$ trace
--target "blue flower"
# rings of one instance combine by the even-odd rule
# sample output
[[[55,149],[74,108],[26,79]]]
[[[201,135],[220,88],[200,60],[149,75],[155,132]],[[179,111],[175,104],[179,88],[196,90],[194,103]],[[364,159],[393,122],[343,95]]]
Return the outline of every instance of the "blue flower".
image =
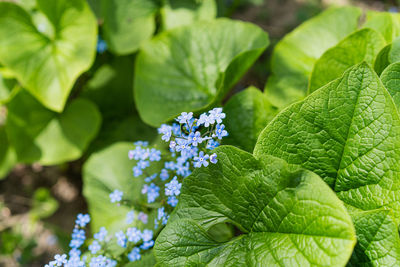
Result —
[[[176,173],[179,175],[186,177],[188,172],[190,172],[189,167],[189,162],[186,162],[186,164],[177,164]]]
[[[135,150],[130,150],[128,153],[129,160],[130,159],[139,160],[146,151],[146,150],[142,148],[139,146],[134,149]]]
[[[150,151],[149,160],[152,161],[160,161],[161,159],[161,152],[158,150],[154,148],[153,147]]]
[[[126,216],[126,224],[129,224],[133,223],[135,216],[134,211],[129,211]]]
[[[111,203],[120,202],[122,200],[123,192],[122,192],[117,189],[115,190],[111,193],[109,195]]]
[[[67,263],[67,259],[66,261],[67,255],[65,254],[61,254],[63,255],[56,254],[54,258],[55,260],[54,259],[55,263],[55,266],[62,266],[62,265]]]
[[[166,208],[162,207],[158,209],[158,213],[157,218],[158,221],[161,221],[162,225],[166,225],[167,221],[169,217],[165,211],[165,209]]]
[[[137,165],[140,169],[144,169],[150,166],[150,162],[149,161],[141,160],[137,163]]]
[[[145,229],[142,234],[142,238],[144,242],[148,242],[148,241],[152,240],[153,236],[153,231],[151,230]]]
[[[90,215],[88,214],[78,214],[76,221],[75,220],[76,225],[79,225],[81,227],[85,227],[90,221]]]
[[[218,124],[222,123],[222,118],[223,120],[226,116],[226,114],[224,113],[222,113],[222,108],[214,108],[213,110],[209,111],[210,114]]]
[[[194,157],[194,167],[199,168],[203,165],[205,167],[207,167],[209,164],[207,160],[209,159],[209,155],[204,155],[204,153],[202,150],[197,157]]]
[[[214,149],[220,145],[219,142],[215,141],[214,139],[210,139],[207,144],[206,149],[212,150]]]
[[[141,192],[143,193],[141,194],[146,194],[147,192],[148,202],[149,203],[153,203],[158,196],[159,196],[159,192],[160,188],[153,183],[151,183],[149,187],[146,183],[143,187]]]
[[[168,197],[167,203],[171,206],[174,207],[176,207],[177,203],[178,205],[178,200],[175,196],[172,196]]]
[[[150,182],[156,178],[157,177],[157,173],[155,174],[154,174],[149,177],[147,177],[145,178],[145,182],[149,183]]]
[[[105,267],[106,261],[107,263],[107,258],[105,256],[101,255],[99,255],[99,256],[91,258],[91,260],[89,264],[90,267]]]
[[[104,241],[108,233],[105,227],[102,227],[100,228],[98,233],[94,234],[94,238],[98,240],[99,241]]]
[[[222,124],[217,124],[215,132],[215,134],[213,134],[213,137],[218,137],[218,139],[222,139],[223,137],[228,136],[228,133],[225,129],[224,131],[225,126]]]
[[[142,237],[141,231],[134,227],[132,228],[128,228],[126,234],[128,238],[128,241],[131,242],[136,243],[140,241]]]
[[[175,136],[181,136],[181,128],[180,124],[174,123],[172,125],[172,131]]]
[[[131,252],[128,255],[128,260],[132,262],[137,261],[141,259],[140,250],[140,249],[136,247],[134,248],[133,248]]]
[[[115,237],[117,238],[117,244],[122,247],[125,248],[126,246],[126,237],[123,231],[117,231],[119,232],[115,233]]]
[[[197,122],[197,126],[205,125],[203,126],[208,127],[209,127],[210,124],[214,124],[215,123],[215,119],[211,116],[207,116],[207,114],[203,113],[202,115],[201,113],[199,120]]]
[[[161,138],[163,140],[166,142],[168,142],[170,139],[172,135],[172,127],[168,125],[164,124],[163,123],[159,129],[158,127],[158,132],[159,134],[163,134]]]
[[[176,140],[177,144],[175,148],[177,152],[179,152],[187,150],[189,148],[187,140],[186,140],[182,138],[177,138]]]
[[[175,120],[182,124],[186,123],[190,120],[191,120],[193,116],[193,112],[188,112],[190,113],[184,112],[182,112],[180,116],[177,116],[179,117]]]
[[[101,248],[100,243],[99,245],[98,241],[94,240],[90,246],[88,247],[92,254],[96,254]]]
[[[163,181],[167,180],[169,177],[168,170],[164,169],[162,169],[160,175],[160,179]]]
[[[171,161],[167,162],[165,162],[164,165],[165,169],[174,170],[175,168],[175,162]]]
[[[97,46],[96,48],[97,52],[101,54],[105,52],[107,49],[107,44],[99,35],[98,37]]]
[[[72,234],[72,239],[83,240],[87,239],[86,238],[85,235],[85,230],[76,228],[74,228]]]
[[[189,141],[188,143],[193,145],[194,146],[198,146],[198,144],[202,143],[203,139],[202,141],[201,135],[199,131],[194,132],[196,133],[192,132],[190,133],[188,137]]]
[[[138,220],[142,221],[144,224],[147,224],[148,220],[148,216],[147,214],[143,212],[139,212],[138,216]]]
[[[148,146],[149,142],[147,141],[137,141],[133,143],[135,146]]]
[[[172,195],[178,196],[180,193],[180,191],[182,184],[178,182],[176,175],[170,182],[165,185],[165,195],[170,196],[174,196]]]
[[[210,155],[210,162],[214,164],[216,164],[218,160],[217,159],[217,155],[218,154],[214,153]]]
[[[154,246],[154,240],[149,240],[151,241],[147,241],[143,243],[140,247],[140,249],[146,250]]]
[[[133,170],[133,176],[136,177],[137,177],[143,174],[143,173],[142,169],[138,166],[134,166],[132,170]]]

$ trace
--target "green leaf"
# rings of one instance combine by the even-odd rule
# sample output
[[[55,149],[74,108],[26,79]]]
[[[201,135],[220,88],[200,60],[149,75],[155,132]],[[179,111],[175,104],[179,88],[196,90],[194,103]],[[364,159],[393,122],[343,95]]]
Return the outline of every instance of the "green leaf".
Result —
[[[393,41],[394,42],[384,47],[379,53],[375,61],[374,68],[376,72],[380,75],[386,67],[392,63],[395,63],[400,61],[400,38],[397,38],[397,39]]]
[[[30,15],[21,6],[8,2],[0,2],[0,63],[11,70],[22,85],[44,105],[48,108],[58,112],[62,111],[72,87],[78,76],[90,67],[94,59],[95,54],[97,31],[96,20],[85,0],[37,0],[38,8],[47,19],[51,28],[42,33],[35,26]]]
[[[375,210],[352,214],[352,218],[356,228],[358,229],[357,236],[358,242],[348,265],[349,267],[354,266],[400,266],[400,240],[397,225],[393,217],[393,213],[389,210],[379,209],[381,210]]]
[[[370,28],[382,34],[387,42],[389,43],[391,42],[400,35],[400,15],[396,13],[388,12],[368,11],[366,15],[366,21],[362,28]]]
[[[101,0],[101,7],[104,20],[103,27],[104,38],[110,50],[119,55],[129,54],[135,52],[139,47],[143,41],[151,38],[156,29],[155,15],[158,9],[157,2],[154,0],[121,0],[115,1],[105,0]]]
[[[168,30],[179,26],[186,25],[190,24],[196,21],[213,20],[216,16],[217,10],[215,0],[206,0],[199,2],[195,1],[179,0],[166,0],[164,5],[161,10],[162,21],[162,25],[164,30]]]
[[[334,46],[346,36],[356,30],[361,13],[360,9],[353,7],[340,7],[329,9],[317,16],[305,22],[283,38],[274,49],[271,61],[271,66],[272,74],[269,78],[265,88],[265,92],[268,98],[274,106],[282,107],[301,99],[306,95],[308,86],[308,80],[315,62],[325,51]]]
[[[268,122],[272,120],[277,113],[277,109],[272,106],[264,94],[258,89],[254,87],[250,87],[245,90],[233,96],[226,104],[223,111],[227,114],[224,123],[229,134],[228,138],[226,139],[226,143],[239,147],[249,152],[252,152],[260,132],[264,129]]]
[[[3,104],[8,102],[15,94],[18,91],[19,87],[17,81],[13,79],[9,79],[9,78],[3,76],[2,72],[0,70],[0,104]]]
[[[344,266],[351,255],[355,242],[355,235],[351,219],[342,203],[333,192],[316,174],[287,164],[283,161],[272,157],[264,157],[257,160],[250,154],[234,147],[223,146],[216,149],[218,156],[218,163],[195,171],[184,180],[179,203],[167,225],[157,238],[155,249],[156,260],[164,266],[329,266]],[[207,232],[210,227],[222,222],[229,222],[239,228],[242,234],[227,242],[218,242],[212,239]]]
[[[312,92],[333,80],[340,77],[344,72],[346,70],[352,66],[364,61],[373,66],[375,61],[375,59],[379,52],[386,44],[381,34],[371,29],[363,29],[354,33],[347,37],[334,47],[326,51],[315,64],[311,75],[309,89]]]
[[[268,45],[268,35],[255,25],[247,23],[225,19],[219,19],[209,22],[200,22],[187,26],[180,27],[161,34],[147,43],[142,48],[136,60],[134,88],[136,106],[143,121],[155,127],[184,111],[202,110],[222,99],[228,90],[234,85]]]
[[[16,157],[14,149],[10,146],[8,138],[4,127],[0,123],[0,179],[5,178],[9,172],[14,166],[16,163]]]
[[[400,109],[400,62],[398,62],[390,65],[385,69],[381,75],[381,78],[382,82],[393,98],[394,101],[399,111]]]
[[[102,226],[106,227],[109,231],[113,232],[127,227],[125,221],[126,215],[132,208],[124,203],[119,206],[115,203],[110,202],[109,194],[116,189],[124,192],[124,200],[131,201],[137,207],[147,202],[141,192],[144,180],[133,177],[132,172],[132,168],[136,163],[128,159],[128,151],[135,148],[131,143],[120,142],[112,145],[102,150],[91,155],[84,165],[83,170],[83,178],[84,184],[83,193],[88,203],[90,213],[92,218],[91,225],[95,232]],[[155,218],[149,218],[149,228],[152,224]],[[135,220],[134,225],[144,226]],[[136,209],[137,213],[140,210]]]
[[[317,90],[303,101],[292,105],[278,115],[263,131],[255,148],[255,155],[259,156],[267,154],[281,158],[292,164],[298,164],[320,175],[337,193],[340,199],[349,205],[361,210],[370,210],[385,207],[394,209],[396,219],[400,213],[400,167],[398,163],[400,159],[400,118],[392,99],[373,70],[365,62],[350,69],[340,78]]]
[[[8,105],[8,115],[6,129],[10,142],[15,149],[18,157],[18,161],[26,163],[38,162],[44,165],[51,165],[73,160],[78,159],[82,154],[97,134],[101,123],[101,117],[96,106],[89,101],[84,99],[77,99],[72,101],[66,108],[63,113],[59,114],[44,108],[38,101],[25,91],[20,91],[12,100]]]
[[[141,254],[141,258],[139,261],[131,262],[125,265],[125,267],[154,267],[156,263],[156,260],[152,251],[151,249],[150,252],[147,252],[142,255]]]

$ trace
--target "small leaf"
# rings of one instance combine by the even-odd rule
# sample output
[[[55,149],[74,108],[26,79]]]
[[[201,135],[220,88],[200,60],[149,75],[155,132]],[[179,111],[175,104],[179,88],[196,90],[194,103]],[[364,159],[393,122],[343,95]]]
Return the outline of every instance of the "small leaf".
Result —
[[[3,76],[1,71],[0,73],[0,104],[3,104],[8,102],[15,94],[19,88],[17,81],[13,79],[9,79]]]
[[[355,244],[355,236],[351,219],[342,203],[328,186],[315,174],[287,164],[283,161],[272,157],[265,157],[257,160],[250,154],[234,147],[224,146],[215,149],[219,159],[217,164],[193,172],[191,176],[185,178],[178,206],[172,214],[166,227],[156,240],[155,253],[157,260],[164,266],[325,266],[344,266],[348,260]],[[208,235],[207,230],[220,222],[231,222],[244,233],[226,242],[217,242]]]
[[[4,126],[0,125],[0,179],[2,179],[6,177],[6,176],[16,163],[16,157],[14,149],[11,147],[5,130]]]
[[[21,84],[44,105],[48,108],[58,112],[62,111],[72,87],[78,76],[90,67],[94,59],[96,46],[97,28],[96,20],[85,0],[37,0],[38,8],[48,21],[49,29],[37,29],[30,15],[21,6],[8,2],[0,2],[0,62],[12,71]],[[47,35],[48,31],[53,34]]]
[[[103,28],[104,37],[110,50],[119,55],[125,55],[135,52],[139,47],[143,41],[151,38],[156,29],[155,15],[158,9],[157,4],[155,0],[121,0],[115,1],[105,0],[101,0],[101,4],[102,14],[104,19]]]
[[[96,106],[89,101],[84,99],[79,99],[73,100],[61,114],[53,112],[43,107],[38,101],[25,91],[20,91],[12,100],[8,105],[8,115],[6,127],[7,134],[10,138],[10,142],[15,149],[18,157],[18,161],[26,163],[38,162],[44,165],[51,165],[73,160],[78,159],[82,154],[97,134],[101,123],[101,117]]]
[[[195,1],[179,0],[166,0],[164,5],[161,10],[162,20],[162,25],[164,30],[168,30],[176,27],[190,24],[196,21],[213,20],[216,16],[216,4],[214,0],[204,0],[200,2]]]
[[[379,52],[386,44],[381,34],[371,29],[363,29],[354,33],[347,37],[334,47],[326,51],[315,64],[310,79],[309,91],[312,92],[333,80],[340,77],[344,72],[346,70],[352,66],[364,61],[373,66],[375,61],[375,59]]]
[[[400,62],[398,62],[390,65],[385,69],[381,75],[381,78],[382,82],[392,97],[399,111],[400,109]]]
[[[229,135],[226,141],[227,144],[231,144],[239,147],[251,153],[257,141],[258,136],[268,123],[277,113],[277,109],[273,107],[261,91],[254,87],[250,87],[245,90],[233,96],[226,104],[223,111],[226,113],[226,118],[224,122]]]
[[[33,196],[33,201],[32,208],[29,212],[30,216],[31,216],[36,220],[46,218],[52,215],[56,211],[58,207],[58,203],[57,200],[52,197],[50,191],[46,188],[40,188],[35,191],[35,192]]]
[[[398,13],[373,11],[369,10],[366,15],[366,21],[362,28],[370,28],[382,34],[387,42],[390,43],[396,38],[400,36],[400,16]]]
[[[386,46],[382,49],[381,50],[377,56],[374,66],[375,71],[380,75],[387,66],[393,63],[399,62],[400,60],[400,38],[397,38],[397,39],[393,41],[394,42]]]
[[[174,117],[181,112],[186,111],[202,110],[223,98],[226,93],[239,79],[268,45],[268,35],[259,28],[252,24],[224,19],[200,22],[187,26],[180,27],[161,34],[147,43],[142,48],[136,60],[134,88],[136,106],[143,121],[156,128],[162,123]]]
[[[302,24],[293,31],[287,35],[278,43],[274,49],[271,61],[271,66],[272,74],[267,83],[265,88],[265,92],[268,98],[274,106],[280,107],[284,107],[293,102],[304,98],[307,92],[309,76],[316,61],[327,50],[335,45],[345,37],[357,29],[358,21],[361,14],[361,10],[354,7],[340,7],[336,8],[331,8]]]

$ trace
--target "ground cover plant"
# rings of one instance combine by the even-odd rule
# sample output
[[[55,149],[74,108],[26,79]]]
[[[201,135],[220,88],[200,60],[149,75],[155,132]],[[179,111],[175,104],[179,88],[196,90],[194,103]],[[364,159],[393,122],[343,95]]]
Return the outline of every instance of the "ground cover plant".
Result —
[[[394,12],[366,11],[354,6],[331,7],[301,24],[270,47],[269,34],[255,24],[216,16],[231,13],[236,8],[250,1],[235,1],[228,5],[210,0],[194,1],[131,1],[37,0],[33,1],[0,1],[0,103],[4,112],[0,120],[0,177],[5,177],[18,164],[58,165],[78,159],[82,166],[83,194],[88,205],[88,213],[78,213],[64,249],[47,261],[46,266],[400,266],[400,112],[400,15]],[[265,88],[235,86],[262,55],[270,55]],[[35,192],[35,200],[30,216],[35,223],[53,214],[58,204],[44,188]],[[12,251],[19,239],[6,230],[1,236],[2,252]]]

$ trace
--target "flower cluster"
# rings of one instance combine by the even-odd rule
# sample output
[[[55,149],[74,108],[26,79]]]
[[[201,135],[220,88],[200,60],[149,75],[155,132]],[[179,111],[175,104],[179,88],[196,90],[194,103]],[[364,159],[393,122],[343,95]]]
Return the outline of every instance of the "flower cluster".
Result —
[[[163,124],[158,130],[162,140],[168,143],[162,148],[150,147],[148,142],[140,141],[134,143],[135,148],[128,152],[128,158],[136,162],[132,169],[135,183],[143,183],[141,192],[147,201],[148,206],[142,207],[125,199],[123,189],[116,189],[109,194],[110,202],[119,205],[123,204],[133,208],[125,215],[126,228],[110,235],[105,227],[101,227],[98,232],[93,235],[93,240],[88,244],[88,252],[83,255],[80,250],[86,239],[84,227],[90,222],[90,215],[78,214],[70,245],[69,259],[66,254],[58,255],[46,266],[50,267],[57,266],[100,266],[109,267],[116,266],[117,262],[107,250],[107,245],[112,241],[125,249],[124,257],[128,261],[136,261],[141,259],[143,252],[153,247],[160,225],[166,225],[169,218],[169,214],[178,203],[179,195],[181,194],[182,182],[184,178],[190,175],[195,168],[206,167],[210,164],[217,164],[217,154],[210,151],[217,147],[221,139],[228,135],[222,122],[225,116],[221,108],[215,108],[209,112],[201,114],[199,118],[194,118],[192,112],[183,112],[172,125]],[[155,217],[154,222],[149,220],[150,215]]]

